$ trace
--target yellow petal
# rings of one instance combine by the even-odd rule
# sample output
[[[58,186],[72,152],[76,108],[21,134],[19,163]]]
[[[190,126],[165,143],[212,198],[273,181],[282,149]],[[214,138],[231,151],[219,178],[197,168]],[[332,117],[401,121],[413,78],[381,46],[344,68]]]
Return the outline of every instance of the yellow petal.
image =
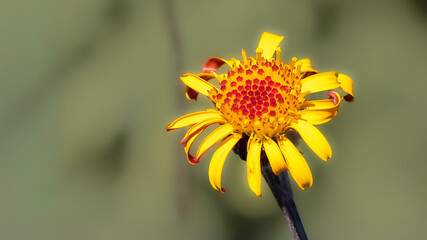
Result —
[[[350,94],[344,97],[347,101],[351,102],[354,100],[353,87],[353,82],[351,78],[346,75],[342,74],[339,74],[337,79],[340,84],[341,84],[341,88],[347,93]]]
[[[262,145],[261,143],[258,139],[254,139],[249,141],[248,151],[247,158],[247,172],[248,182],[250,189],[254,192],[256,196],[261,196],[261,165],[260,161],[261,147]],[[253,138],[253,136],[250,137]]]
[[[200,77],[190,73],[184,75],[180,78],[188,87],[204,95],[209,97],[209,91],[210,91],[214,90],[219,91],[215,86],[205,80]]]
[[[312,150],[315,153],[323,160],[326,161],[332,156],[332,152],[331,148],[329,144],[321,132],[315,127],[311,124],[304,120],[299,120],[291,123],[290,127],[296,130],[300,135],[306,143]]]
[[[317,73],[318,71],[312,68],[311,65],[311,60],[309,59],[300,59],[302,60],[298,60],[295,64],[295,66],[301,65],[301,73],[306,72],[315,72]]]
[[[331,91],[327,93],[332,99],[319,100],[306,102],[303,106],[304,110],[299,111],[301,118],[305,120],[314,125],[322,124],[327,122],[337,115],[341,97],[337,92]]]
[[[213,124],[217,123],[222,124],[226,123],[226,120],[222,118],[211,118],[209,119],[208,119],[198,123],[191,126],[183,138],[181,142],[181,144],[185,144],[191,137],[202,129],[204,129]]]
[[[196,123],[204,121],[208,119],[216,119],[219,121],[222,119],[224,119],[219,111],[215,110],[209,110],[207,111],[196,112],[194,113],[188,114],[177,119],[169,125],[166,128],[167,131],[184,127],[192,125]]]
[[[190,89],[187,85],[186,90],[186,95],[187,99],[192,100],[192,99],[196,100],[198,95],[198,92],[191,88]],[[211,73],[200,73],[196,75],[204,80],[208,81],[213,78],[215,77],[215,75]]]
[[[184,146],[184,150],[186,154],[188,162],[192,164],[195,164],[199,162],[200,161],[193,156],[192,156],[190,152],[191,148],[192,145],[197,138],[205,129],[206,128],[203,128],[193,134],[185,143]]]
[[[207,136],[200,145],[196,155],[196,159],[200,159],[202,155],[214,145],[229,135],[234,131],[235,131],[234,127],[230,124],[224,124],[216,129]]]
[[[262,141],[264,149],[271,166],[272,170],[276,176],[282,172],[282,171],[287,170],[287,166],[279,147],[278,146],[275,141],[270,138],[266,137],[265,136],[265,140]]]
[[[193,143],[200,134],[209,126],[215,123],[226,123],[225,119],[218,120],[218,119],[211,118],[193,125],[189,129],[185,135],[180,144],[184,144],[184,152],[185,150],[187,156],[187,160],[192,164],[195,164],[199,162],[199,159],[197,159],[191,155],[190,150]]]
[[[324,100],[319,100],[307,101],[307,102],[303,104],[302,108],[306,109],[307,110],[325,110],[335,108],[337,107],[335,103],[334,103],[332,99],[322,99]]]
[[[313,93],[332,89],[340,87],[340,83],[337,80],[338,73],[334,72],[327,72],[323,73],[315,74],[301,80],[302,87],[301,90],[303,92],[310,91],[308,92]]]
[[[284,36],[279,36],[271,33],[265,32],[264,32],[261,37],[260,41],[259,42],[258,48],[263,50],[262,54],[262,58],[263,57],[268,60],[272,57],[276,49],[284,38]]]
[[[338,114],[337,113],[338,107],[335,107],[335,108],[327,110],[303,110],[298,112],[301,114],[301,118],[305,120],[314,125],[317,125],[325,123],[329,121],[334,117]]]
[[[226,158],[229,153],[233,148],[237,142],[241,139],[242,135],[240,134],[233,134],[224,140],[217,149],[213,155],[209,166],[209,178],[210,182],[214,189],[219,190],[223,192],[224,191],[222,187],[221,186],[221,179],[222,171]]]
[[[313,178],[311,172],[307,163],[301,154],[291,141],[283,136],[278,136],[278,142],[279,146],[285,158],[288,165],[289,171],[296,182],[300,188],[304,190],[305,187],[311,187],[313,183]]]
[[[213,78],[215,77],[215,75],[209,72],[202,72],[204,73],[199,73],[195,75],[197,76],[207,81],[208,81]]]

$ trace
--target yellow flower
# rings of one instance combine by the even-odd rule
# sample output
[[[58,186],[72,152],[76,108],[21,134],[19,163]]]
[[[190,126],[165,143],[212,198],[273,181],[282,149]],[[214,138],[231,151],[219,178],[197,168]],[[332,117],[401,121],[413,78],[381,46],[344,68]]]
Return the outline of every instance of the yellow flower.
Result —
[[[298,60],[294,57],[288,64],[280,59],[281,50],[278,46],[284,37],[264,32],[261,37],[256,53],[256,57],[247,58],[246,53],[242,50],[242,61],[234,59],[226,60],[219,58],[210,58],[205,65],[202,73],[196,75],[191,73],[183,75],[181,79],[187,86],[186,96],[190,99],[196,99],[199,93],[211,99],[215,105],[215,109],[192,113],[179,118],[167,126],[167,130],[191,126],[182,141],[189,163],[196,164],[205,152],[222,140],[212,157],[209,168],[209,177],[211,185],[217,190],[224,191],[221,185],[221,178],[222,170],[226,157],[240,139],[245,136],[249,138],[247,146],[247,177],[250,188],[257,196],[261,196],[261,167],[260,159],[261,151],[264,150],[273,171],[277,175],[283,171],[288,170],[298,185],[303,189],[312,185],[313,181],[312,175],[306,161],[290,140],[285,137],[285,131],[297,131],[310,148],[324,161],[328,160],[332,156],[331,148],[325,138],[317,128],[313,126],[327,122],[337,115],[339,105],[342,98],[336,91],[328,91],[329,99],[307,101],[306,94],[341,88],[347,95],[343,98],[348,101],[353,101],[352,81],[348,76],[334,72],[319,73],[311,67],[311,63],[309,59]],[[194,158],[190,153],[190,149],[194,141],[206,128],[213,124],[221,125],[208,135],[201,143]],[[226,74],[217,74],[216,70],[226,63],[230,68]],[[217,78],[219,88],[208,82],[212,78]]]

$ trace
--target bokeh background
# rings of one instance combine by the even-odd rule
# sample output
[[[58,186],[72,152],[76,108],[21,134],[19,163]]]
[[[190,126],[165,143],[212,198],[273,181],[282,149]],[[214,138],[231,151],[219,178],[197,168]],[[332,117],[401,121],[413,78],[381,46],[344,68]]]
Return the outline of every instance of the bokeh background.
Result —
[[[199,72],[205,60],[213,56],[227,58],[240,57],[241,47],[253,54],[262,31],[268,31],[287,36],[281,46],[285,57],[311,58],[314,67],[322,71],[336,70],[352,77],[355,83],[356,101],[351,104],[345,103],[336,119],[319,127],[333,147],[333,157],[327,164],[313,155],[304,143],[300,144],[314,175],[314,186],[302,192],[292,181],[298,207],[310,239],[425,239],[427,235],[427,180],[426,135],[427,105],[423,94],[427,86],[425,74],[427,47],[427,9],[424,1],[411,0],[343,1],[339,0],[189,1],[168,0],[150,1],[126,0],[66,0],[13,1],[1,0],[0,5],[0,239],[251,239],[291,239],[287,224],[267,187],[263,184],[263,198],[255,198],[247,185],[245,164],[231,153],[224,168],[223,182],[228,191],[222,194],[212,189],[208,180],[209,154],[197,166],[189,166],[179,142],[185,131],[165,132],[165,126],[180,115],[211,107],[210,102],[202,97],[195,103],[185,99],[179,75],[188,72]]]

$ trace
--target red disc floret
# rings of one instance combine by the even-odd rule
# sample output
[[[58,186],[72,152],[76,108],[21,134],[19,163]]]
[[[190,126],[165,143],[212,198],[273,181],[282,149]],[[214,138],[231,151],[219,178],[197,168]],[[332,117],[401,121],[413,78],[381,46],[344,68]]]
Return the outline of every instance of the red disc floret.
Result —
[[[278,126],[270,124],[281,119],[289,119],[291,112],[298,111],[298,107],[300,107],[305,98],[300,97],[301,91],[301,85],[299,81],[299,76],[284,63],[272,61],[268,61],[262,58],[255,61],[249,59],[233,66],[232,70],[228,72],[220,82],[222,92],[216,94],[215,102],[219,103],[218,108],[229,120],[232,124],[248,133],[254,130],[262,128],[268,124],[272,130]],[[262,126],[258,125],[260,122]]]

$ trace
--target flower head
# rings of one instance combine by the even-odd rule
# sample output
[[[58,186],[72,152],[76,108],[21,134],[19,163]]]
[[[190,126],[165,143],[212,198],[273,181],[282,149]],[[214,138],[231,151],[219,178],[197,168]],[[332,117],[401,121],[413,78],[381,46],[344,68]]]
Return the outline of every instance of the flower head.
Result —
[[[216,144],[221,142],[212,157],[209,168],[209,178],[212,186],[217,190],[224,191],[221,185],[221,177],[223,165],[228,154],[243,137],[249,137],[247,145],[247,177],[250,188],[257,196],[261,196],[261,164],[260,159],[261,151],[265,151],[267,157],[273,171],[276,175],[285,170],[289,171],[298,185],[303,189],[312,185],[313,180],[309,167],[301,154],[290,140],[285,137],[286,131],[296,131],[313,151],[324,161],[328,160],[332,154],[331,148],[325,138],[317,128],[313,126],[327,122],[337,115],[340,102],[343,98],[348,101],[353,101],[352,81],[348,76],[334,72],[328,72],[320,73],[312,68],[309,58],[298,60],[294,57],[288,64],[281,60],[281,50],[278,46],[284,37],[264,32],[257,48],[255,57],[247,57],[246,52],[242,49],[242,61],[234,59],[228,60],[217,58],[212,58],[207,61],[203,69],[203,73],[182,75],[181,79],[187,86],[186,96],[190,99],[196,99],[199,93],[206,96],[213,101],[215,108],[182,116],[166,127],[169,130],[190,126],[182,141],[189,162],[193,164],[197,163],[204,153]],[[221,125],[210,133],[201,143],[195,156],[190,154],[190,148],[198,136],[209,126],[215,124]],[[320,100],[306,100],[308,94],[330,90],[340,88],[347,94],[343,97],[335,91],[326,92],[329,98]],[[215,73],[224,63],[230,68],[226,74]],[[214,86],[208,80],[217,79],[218,87]]]

